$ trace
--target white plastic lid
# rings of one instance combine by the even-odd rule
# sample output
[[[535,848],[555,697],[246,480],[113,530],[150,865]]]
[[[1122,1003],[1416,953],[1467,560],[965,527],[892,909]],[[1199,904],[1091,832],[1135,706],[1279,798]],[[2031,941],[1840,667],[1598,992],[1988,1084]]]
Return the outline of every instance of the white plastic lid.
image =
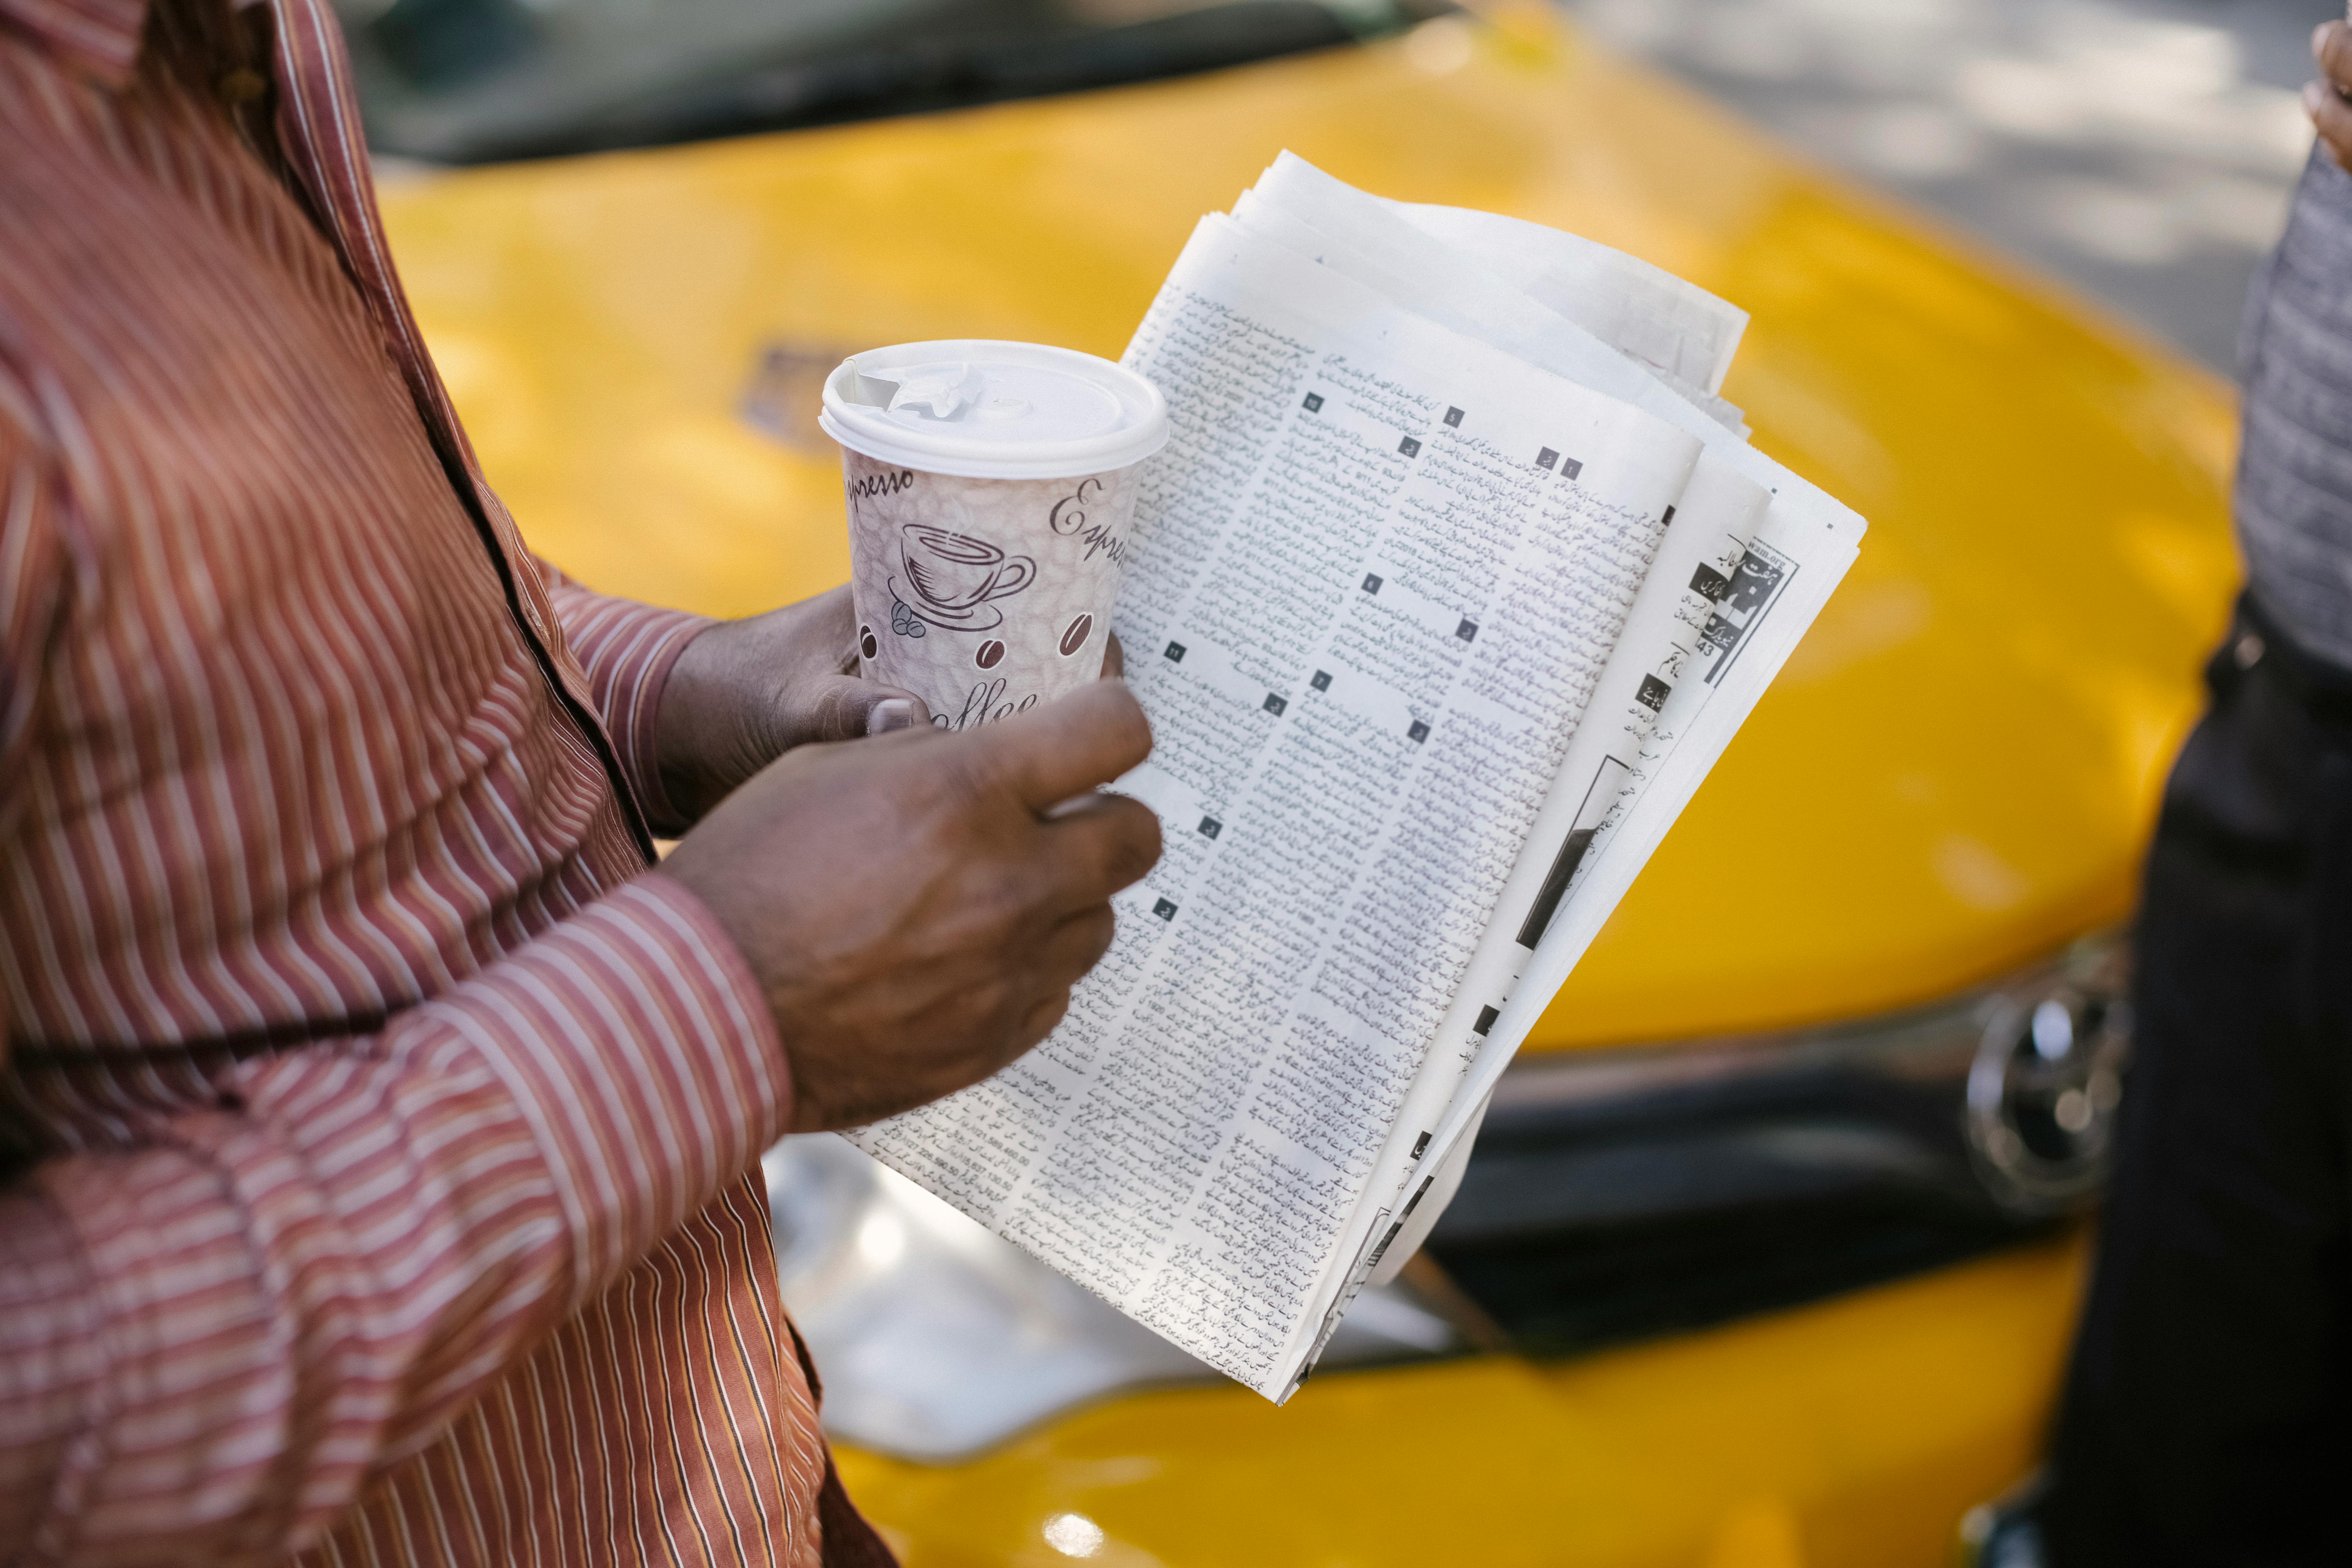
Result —
[[[836,441],[870,458],[929,472],[983,479],[1066,479],[1124,468],[1155,453],[1169,438],[1165,399],[1145,378],[1107,360],[1069,349],[1011,341],[949,340],[896,345],[853,355],[826,378],[819,425]]]

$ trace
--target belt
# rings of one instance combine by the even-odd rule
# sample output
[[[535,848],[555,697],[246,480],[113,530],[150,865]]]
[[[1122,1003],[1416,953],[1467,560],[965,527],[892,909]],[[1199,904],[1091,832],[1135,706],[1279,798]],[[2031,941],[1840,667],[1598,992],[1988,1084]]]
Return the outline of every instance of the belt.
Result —
[[[2250,673],[2258,668],[2298,703],[2315,721],[2331,729],[2352,731],[2352,671],[2322,658],[2299,645],[2249,592],[2240,595],[2231,636],[2214,659],[2217,667],[2227,665]]]

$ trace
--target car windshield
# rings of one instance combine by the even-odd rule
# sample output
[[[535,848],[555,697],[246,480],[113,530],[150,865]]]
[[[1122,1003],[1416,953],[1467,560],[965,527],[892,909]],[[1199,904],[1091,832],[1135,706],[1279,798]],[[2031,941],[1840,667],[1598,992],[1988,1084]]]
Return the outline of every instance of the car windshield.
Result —
[[[681,141],[1024,97],[1212,68],[1385,33],[1444,7],[1439,0],[339,0],[357,72],[371,140],[379,153],[436,162],[475,163]]]

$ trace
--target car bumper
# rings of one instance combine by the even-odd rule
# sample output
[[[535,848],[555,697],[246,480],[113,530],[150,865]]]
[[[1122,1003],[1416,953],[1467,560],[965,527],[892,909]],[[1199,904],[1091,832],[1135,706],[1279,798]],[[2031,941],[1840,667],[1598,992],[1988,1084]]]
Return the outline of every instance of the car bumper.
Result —
[[[1191,1568],[1229,1564],[1935,1564],[1947,1561],[1957,1520],[2030,1468],[2062,1364],[2084,1255],[2079,1233],[1814,1305],[1568,1362],[1488,1356],[1318,1376],[1280,1410],[1239,1387],[1200,1385],[1129,1394],[1062,1417],[969,1463],[930,1467],[844,1447],[839,1459],[853,1497],[900,1550],[907,1566],[1070,1563],[1044,1533],[1060,1515],[1079,1514],[1104,1532],[1087,1563]]]

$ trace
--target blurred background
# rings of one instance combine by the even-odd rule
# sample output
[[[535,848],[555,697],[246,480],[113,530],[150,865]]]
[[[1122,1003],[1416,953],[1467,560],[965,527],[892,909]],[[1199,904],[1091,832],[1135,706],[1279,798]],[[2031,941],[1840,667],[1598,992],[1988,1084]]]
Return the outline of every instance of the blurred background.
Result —
[[[2342,10],[2326,0],[1559,0],[1590,37],[1664,68],[1833,166],[1905,196],[1997,248],[2032,261],[2226,373],[2247,275],[2277,230],[2310,137],[2297,101],[2312,27]],[[373,134],[385,154],[469,163],[853,119],[1211,68],[1384,31],[1436,7],[1412,0],[1215,5],[1189,0],[340,0],[362,75]]]
[[[1595,37],[1660,65],[1827,163],[1888,189],[2069,281],[2225,373],[2231,368],[2239,305],[2256,258],[2273,241],[2311,138],[2298,92],[2313,74],[2307,42],[2314,26],[2344,12],[2327,0],[1567,0],[1566,9]]]

